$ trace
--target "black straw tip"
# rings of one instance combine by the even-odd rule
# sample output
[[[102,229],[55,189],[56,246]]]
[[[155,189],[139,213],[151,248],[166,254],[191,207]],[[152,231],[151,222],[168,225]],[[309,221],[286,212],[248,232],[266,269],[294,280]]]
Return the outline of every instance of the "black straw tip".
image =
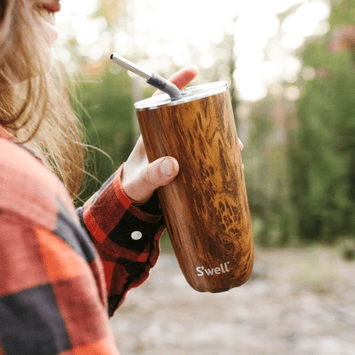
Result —
[[[111,54],[110,57],[111,61],[113,58],[114,54]]]

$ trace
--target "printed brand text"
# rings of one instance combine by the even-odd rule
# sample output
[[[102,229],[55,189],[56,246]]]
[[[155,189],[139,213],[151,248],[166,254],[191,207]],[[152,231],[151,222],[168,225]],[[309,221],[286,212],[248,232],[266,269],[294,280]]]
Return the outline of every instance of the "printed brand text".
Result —
[[[220,264],[220,265],[221,266],[210,269],[205,268],[202,266],[196,268],[197,274],[197,276],[205,276],[203,275],[211,276],[215,274],[216,275],[226,273],[231,271],[228,268],[228,266],[229,262],[225,262],[224,264]]]

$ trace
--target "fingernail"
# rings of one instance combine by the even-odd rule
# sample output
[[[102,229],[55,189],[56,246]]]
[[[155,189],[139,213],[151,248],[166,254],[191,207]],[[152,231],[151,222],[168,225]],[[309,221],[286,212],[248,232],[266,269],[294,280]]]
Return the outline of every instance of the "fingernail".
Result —
[[[163,174],[167,176],[171,176],[173,174],[174,168],[174,164],[172,160],[168,158],[165,158],[162,163],[161,166],[161,171]]]

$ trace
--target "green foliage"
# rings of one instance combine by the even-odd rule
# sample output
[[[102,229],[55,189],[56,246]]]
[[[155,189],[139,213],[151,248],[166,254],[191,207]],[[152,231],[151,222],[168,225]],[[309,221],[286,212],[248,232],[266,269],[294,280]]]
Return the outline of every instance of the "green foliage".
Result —
[[[316,68],[316,78],[306,83],[302,97],[297,101],[297,128],[293,133],[290,149],[290,166],[292,170],[292,201],[295,207],[299,236],[305,240],[320,240],[330,241],[342,234],[350,234],[355,235],[355,85],[355,64],[353,55],[349,50],[336,53],[329,52],[325,43],[321,38],[307,45],[303,55],[304,65]],[[343,13],[343,3],[333,7],[331,22],[334,27],[337,23],[335,14]],[[344,20],[341,16],[339,23],[344,24]]]
[[[351,46],[349,40],[340,43],[348,48],[337,52],[330,51],[329,43],[334,37],[334,32],[346,25],[355,25],[355,3],[347,1],[334,1],[329,19],[330,33],[320,38],[310,37],[299,55],[304,67],[313,68],[316,77],[307,81],[301,75],[296,84],[301,90],[301,95],[293,108],[291,102],[282,97],[282,94],[269,94],[263,101],[253,104],[250,125],[250,141],[243,157],[246,168],[245,172],[256,242],[261,246],[292,245],[319,242],[333,243],[344,236],[355,237],[355,41]],[[297,8],[293,8],[281,18],[286,19]]]
[[[84,201],[94,193],[108,177],[126,160],[134,145],[134,128],[133,124],[134,116],[134,108],[132,98],[131,85],[131,81],[126,72],[121,71],[119,75],[113,75],[109,70],[110,65],[107,65],[102,74],[96,81],[78,80],[76,99],[81,103],[81,107],[77,110],[81,121],[85,127],[85,131],[88,141],[91,146],[88,151],[86,170],[86,182],[84,185],[84,190],[80,198]]]
[[[289,175],[286,141],[287,137],[284,131],[280,129],[280,125],[284,125],[284,121],[288,119],[287,112],[292,110],[286,100],[280,101],[272,95],[268,95],[265,99],[254,104],[250,118],[249,139],[247,143],[247,148],[243,153],[243,160],[246,167],[245,174],[249,203],[252,215],[254,239],[257,244],[265,247],[295,243],[294,237],[295,231],[294,220],[290,216],[292,209],[290,202]],[[277,108],[283,106],[287,116],[280,115]]]

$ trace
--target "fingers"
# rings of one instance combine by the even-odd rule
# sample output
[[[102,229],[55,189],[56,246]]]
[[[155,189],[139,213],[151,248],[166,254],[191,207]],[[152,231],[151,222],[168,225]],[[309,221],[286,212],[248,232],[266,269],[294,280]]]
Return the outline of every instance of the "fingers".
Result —
[[[244,146],[241,140],[238,138],[238,140],[240,151],[242,151],[244,147]],[[242,164],[242,167],[244,171],[244,164]]]
[[[169,184],[177,175],[179,171],[179,165],[175,158],[169,157],[163,157],[149,164],[148,163],[143,142],[142,137],[140,136],[135,147],[123,168],[122,177],[122,186],[125,192],[132,202],[138,205],[142,205],[147,203],[157,188]],[[175,84],[179,89],[183,88],[197,76],[198,70],[196,66],[191,66],[191,67],[181,70],[172,76],[169,80]],[[243,143],[238,139],[239,148],[243,151]],[[157,91],[154,95],[160,94],[162,92]]]
[[[142,205],[149,201],[154,192],[158,187],[167,185],[175,178],[179,171],[179,166],[177,160],[171,157],[163,157],[145,166],[135,178],[130,180],[126,183],[122,182],[122,186],[125,192],[132,202],[138,205]]]
[[[170,157],[165,157],[158,159],[147,166],[145,170],[143,170],[141,176],[142,182],[145,186],[147,190],[150,189],[154,190],[160,186],[164,186],[171,182],[175,177],[178,174],[179,168],[178,162],[174,158]]]
[[[179,71],[169,78],[169,82],[170,81],[176,85],[179,89],[182,89],[188,84],[197,76],[198,72],[198,70],[197,66],[193,66],[186,68]]]
[[[186,68],[179,71],[169,78],[168,80],[175,84],[180,90],[182,89],[188,84],[196,77],[198,73],[198,69],[197,66],[192,66],[187,68]],[[153,96],[154,96],[158,95],[163,93],[160,91],[156,91]]]
[[[238,139],[240,150],[241,152],[243,150],[244,146],[241,140],[238,138]]]
[[[122,186],[125,192],[134,204],[138,205],[142,205],[148,202],[154,192],[158,187],[167,185],[176,177],[179,171],[179,165],[175,158],[169,157],[163,157],[149,164],[146,157],[142,138],[140,137],[131,155],[124,166],[122,177]],[[243,143],[238,139],[240,150],[243,150]]]

